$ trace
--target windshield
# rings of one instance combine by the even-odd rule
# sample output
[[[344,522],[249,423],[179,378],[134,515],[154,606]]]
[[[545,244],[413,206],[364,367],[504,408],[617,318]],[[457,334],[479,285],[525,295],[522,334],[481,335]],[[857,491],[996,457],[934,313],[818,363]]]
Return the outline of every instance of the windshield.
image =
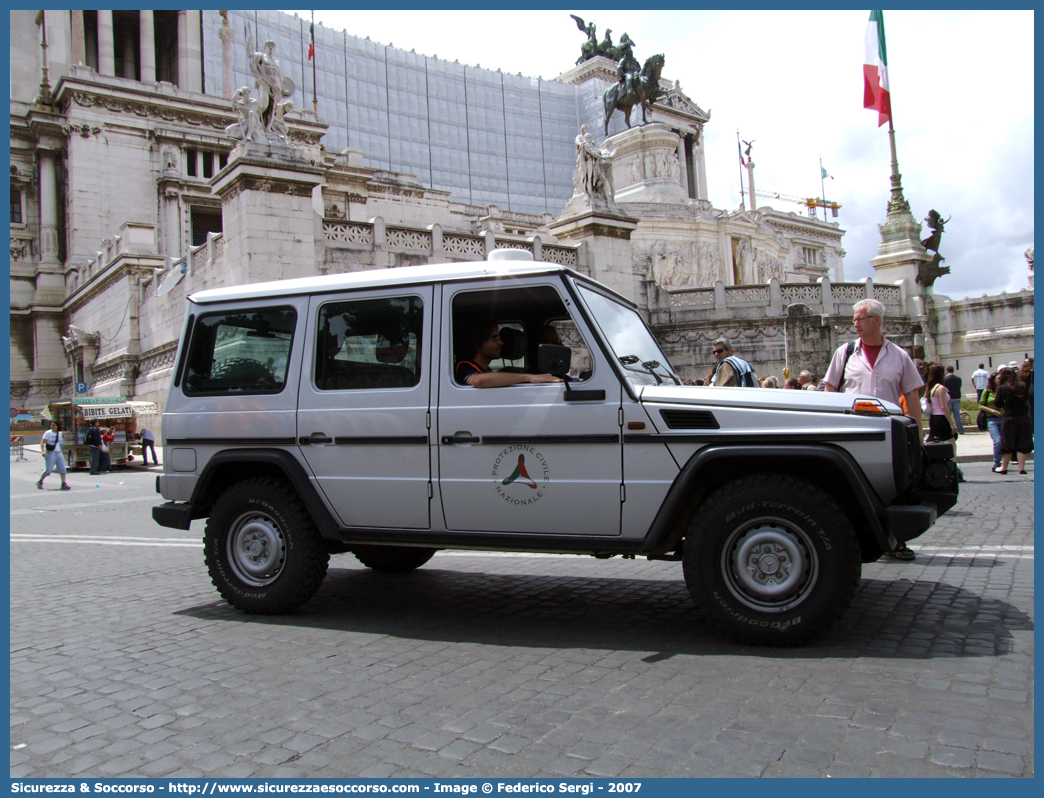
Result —
[[[649,330],[635,310],[579,283],[578,290],[617,359],[627,372],[630,380],[636,385],[655,384],[682,384]]]

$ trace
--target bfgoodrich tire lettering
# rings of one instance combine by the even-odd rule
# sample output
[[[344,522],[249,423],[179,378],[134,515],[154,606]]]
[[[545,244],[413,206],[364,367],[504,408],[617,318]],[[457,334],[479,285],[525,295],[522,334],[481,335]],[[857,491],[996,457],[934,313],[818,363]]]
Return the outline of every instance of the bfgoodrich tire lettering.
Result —
[[[403,573],[415,570],[429,561],[436,552],[436,549],[398,546],[387,546],[373,545],[355,547],[353,550],[356,557],[363,565],[375,571],[389,573]]]
[[[686,583],[699,614],[715,629],[742,642],[783,646],[803,644],[824,632],[844,614],[858,586],[861,565],[858,543],[850,522],[834,501],[820,489],[802,480],[776,475],[758,475],[730,482],[710,496],[701,506],[692,522],[684,546],[683,566]]]
[[[311,518],[296,493],[284,482],[269,478],[256,478],[241,482],[227,489],[217,501],[209,517],[204,538],[206,564],[214,585],[225,600],[240,610],[256,614],[277,614],[291,611],[310,599],[319,588],[326,574],[329,556]]]

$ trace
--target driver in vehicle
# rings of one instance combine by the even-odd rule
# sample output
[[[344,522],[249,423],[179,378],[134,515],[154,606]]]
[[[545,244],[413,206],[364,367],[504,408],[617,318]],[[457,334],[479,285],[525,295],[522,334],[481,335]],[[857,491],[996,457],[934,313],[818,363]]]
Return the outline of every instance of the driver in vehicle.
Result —
[[[469,353],[457,363],[455,370],[456,382],[478,388],[501,387],[525,383],[538,383],[561,382],[562,380],[549,374],[537,374],[496,372],[490,371],[489,364],[500,357],[503,344],[503,340],[496,324],[490,321],[482,321],[465,330],[462,352]]]

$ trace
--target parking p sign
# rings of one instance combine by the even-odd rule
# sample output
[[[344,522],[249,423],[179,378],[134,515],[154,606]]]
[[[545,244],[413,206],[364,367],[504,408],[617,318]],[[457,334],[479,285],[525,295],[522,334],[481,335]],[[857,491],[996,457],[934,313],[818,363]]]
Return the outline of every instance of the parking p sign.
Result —
[[[75,385],[75,394],[85,394],[87,391],[87,386],[85,382],[77,382]]]

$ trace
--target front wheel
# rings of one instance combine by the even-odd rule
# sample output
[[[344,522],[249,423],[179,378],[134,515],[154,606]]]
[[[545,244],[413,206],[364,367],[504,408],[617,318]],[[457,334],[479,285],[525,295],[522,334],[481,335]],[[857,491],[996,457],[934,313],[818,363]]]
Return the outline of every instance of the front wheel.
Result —
[[[700,615],[715,629],[741,642],[777,646],[801,645],[826,631],[845,613],[859,584],[861,562],[858,542],[850,522],[835,502],[821,489],[800,479],[770,474],[739,479],[720,488],[702,504],[692,522],[684,544],[683,567],[686,583]]]
[[[329,556],[314,523],[300,499],[287,483],[269,478],[255,478],[233,485],[219,497],[209,517],[204,538],[205,558],[212,581],[224,599],[236,608],[253,614],[278,614],[288,612],[305,603],[317,592],[326,574]]]

